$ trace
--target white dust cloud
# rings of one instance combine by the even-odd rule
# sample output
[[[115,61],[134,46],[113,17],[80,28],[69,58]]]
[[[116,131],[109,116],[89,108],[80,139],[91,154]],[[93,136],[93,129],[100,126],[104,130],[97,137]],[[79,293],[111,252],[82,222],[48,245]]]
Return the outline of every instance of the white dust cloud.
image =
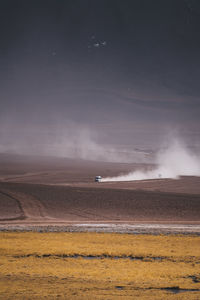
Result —
[[[129,173],[129,174],[112,177],[102,178],[102,182],[115,181],[129,181],[150,179],[169,178],[177,179],[180,176],[200,176],[200,157],[196,154],[192,153],[184,144],[184,143],[177,139],[173,139],[170,143],[168,147],[164,148],[164,150],[158,152],[156,159],[156,167],[153,169],[145,171],[140,170]]]
[[[52,123],[52,126],[49,125],[46,127],[39,124],[27,124],[25,125],[17,119],[14,118],[10,122],[0,120],[0,154],[5,153],[35,156],[33,155],[42,156],[62,157],[64,158],[79,159],[97,161],[130,163],[135,161],[141,163],[148,162],[149,157],[146,153],[129,149],[127,147],[105,144],[99,141],[99,137],[98,132],[82,124],[78,125],[71,121],[66,124],[61,121],[56,124]]]

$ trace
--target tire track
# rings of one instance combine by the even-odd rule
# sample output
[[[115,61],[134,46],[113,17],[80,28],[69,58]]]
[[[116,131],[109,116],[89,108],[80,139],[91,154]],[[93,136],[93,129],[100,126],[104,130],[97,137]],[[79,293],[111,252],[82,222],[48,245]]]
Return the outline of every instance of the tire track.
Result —
[[[44,207],[40,201],[36,198],[30,195],[25,194],[20,192],[13,192],[6,190],[1,190],[0,192],[4,195],[16,201],[21,212],[21,216],[13,218],[1,218],[0,221],[25,220],[29,222],[36,221],[45,221],[54,219],[55,221],[55,218],[51,218],[46,212]]]
[[[21,213],[21,215],[17,217],[5,218],[0,218],[0,221],[4,221],[17,220],[22,220],[26,219],[26,216],[23,208],[21,203],[17,198],[12,196],[11,194],[4,190],[0,190],[0,194],[1,194],[11,199],[15,200]]]
[[[19,217],[9,218],[0,218],[0,221],[19,221],[24,220],[31,223],[34,222],[43,222],[45,223],[49,221],[50,223],[57,222],[61,223],[64,221],[59,218],[49,216],[46,211],[45,208],[41,202],[41,201],[29,194],[27,194],[20,192],[12,192],[9,190],[3,189],[1,193],[10,198],[16,201],[21,212],[21,214]],[[94,222],[98,220],[95,220],[97,218],[104,221],[104,222],[109,220],[110,218],[97,213],[90,212],[88,209],[84,210],[82,210],[77,208],[73,208],[68,211],[68,215],[74,215],[72,216],[83,218],[82,222],[89,221],[91,217],[92,219],[94,218]]]

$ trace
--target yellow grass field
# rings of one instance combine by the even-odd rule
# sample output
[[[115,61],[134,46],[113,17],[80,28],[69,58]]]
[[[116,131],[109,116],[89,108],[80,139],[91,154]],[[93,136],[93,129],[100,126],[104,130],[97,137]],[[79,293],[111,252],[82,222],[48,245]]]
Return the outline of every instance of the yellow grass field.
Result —
[[[200,299],[200,236],[181,236],[173,235],[165,236],[95,233],[54,233],[14,232],[0,232],[0,299],[128,299]]]

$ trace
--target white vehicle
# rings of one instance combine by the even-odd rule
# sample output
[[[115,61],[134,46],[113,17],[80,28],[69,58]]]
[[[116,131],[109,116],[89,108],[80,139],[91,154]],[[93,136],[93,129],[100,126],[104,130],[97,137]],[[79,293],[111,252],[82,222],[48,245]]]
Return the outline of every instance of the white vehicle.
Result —
[[[95,182],[101,182],[102,177],[100,176],[96,176],[95,178]]]

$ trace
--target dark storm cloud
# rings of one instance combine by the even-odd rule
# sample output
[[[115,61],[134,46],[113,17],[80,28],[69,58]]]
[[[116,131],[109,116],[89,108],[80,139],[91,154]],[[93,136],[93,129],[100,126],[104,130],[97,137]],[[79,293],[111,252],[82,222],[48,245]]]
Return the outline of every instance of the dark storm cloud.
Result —
[[[199,134],[200,92],[199,82],[200,74],[200,2],[196,0],[124,0],[59,0],[21,1],[1,0],[0,7],[0,104],[1,136],[18,136],[25,128],[30,135],[58,134],[58,128],[68,128],[70,123],[79,130],[81,126],[97,131],[103,142],[122,143],[139,143],[143,140],[162,135],[165,130],[174,126],[182,129],[189,134],[194,131]]]

